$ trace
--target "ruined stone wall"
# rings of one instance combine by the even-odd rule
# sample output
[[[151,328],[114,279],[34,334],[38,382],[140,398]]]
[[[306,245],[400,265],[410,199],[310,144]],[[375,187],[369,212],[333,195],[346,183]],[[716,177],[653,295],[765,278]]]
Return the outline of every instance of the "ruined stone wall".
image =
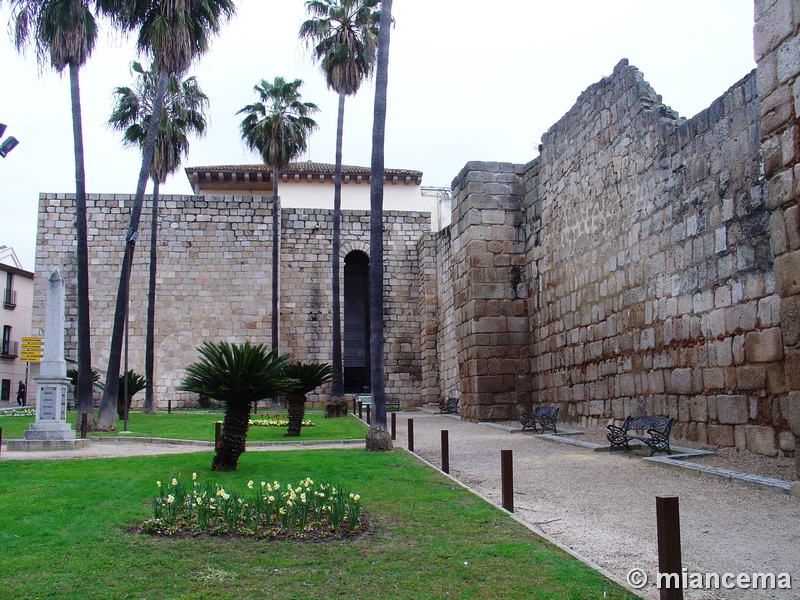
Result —
[[[771,244],[775,259],[776,286],[780,297],[780,313],[787,393],[782,397],[781,412],[795,438],[795,444],[800,446],[800,206],[800,118],[800,6],[796,0],[756,0],[755,55],[757,65],[757,86],[761,104],[760,124],[764,170],[768,183],[765,201],[772,212],[770,223]],[[800,479],[800,452],[796,452],[796,475]]]
[[[453,285],[453,279],[451,227],[449,226],[434,235],[436,251],[436,275],[438,304],[440,308],[440,317],[437,334],[437,348],[439,383],[442,398],[459,397],[459,381]]]
[[[636,69],[622,61],[611,76],[585,90],[572,110],[544,135],[537,176],[527,179],[528,219],[532,228],[528,254],[531,280],[537,281],[531,301],[534,387],[540,402],[561,404],[564,417],[593,425],[639,413],[670,416],[677,420],[676,436],[769,454],[794,448],[785,431],[778,400],[785,391],[780,321],[768,234],[769,212],[765,204],[760,155],[759,104],[753,72],[693,119],[683,120],[665,106]]]
[[[186,366],[197,359],[196,347],[204,340],[270,344],[271,317],[271,223],[270,198],[231,196],[164,196],[161,203],[159,234],[158,304],[156,326],[156,400],[162,407],[171,399],[174,406],[195,400],[193,395],[176,392]],[[282,243],[280,352],[290,352],[297,361],[331,361],[330,264],[332,214],[330,210],[286,209],[282,211]],[[416,242],[429,228],[427,214],[385,212],[386,295],[386,397],[408,404],[419,403],[419,335]],[[128,225],[131,197],[127,195],[88,195],[91,312],[94,368],[103,372],[107,362],[124,235]],[[70,195],[47,194],[40,197],[34,328],[42,328],[44,315],[42,287],[47,273],[54,265],[62,268],[67,285],[67,359],[75,362],[76,330],[74,240],[74,198]],[[150,201],[146,199],[132,277],[130,311],[130,367],[143,374],[150,230]],[[342,259],[350,250],[361,250],[368,254],[368,214],[364,211],[342,211]],[[326,400],[327,387],[317,401]]]

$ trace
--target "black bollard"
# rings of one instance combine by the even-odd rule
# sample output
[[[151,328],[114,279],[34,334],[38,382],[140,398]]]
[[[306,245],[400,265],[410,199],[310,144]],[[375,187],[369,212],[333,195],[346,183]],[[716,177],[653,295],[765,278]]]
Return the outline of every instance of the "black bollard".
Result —
[[[215,422],[215,450],[219,445],[221,435],[221,431],[222,423],[217,422],[216,424]]]
[[[413,419],[408,419],[407,423],[408,425],[408,449],[410,452],[414,452],[414,434]]]
[[[0,426],[0,451],[1,453],[2,445],[2,429]]]
[[[87,435],[88,427],[88,413],[84,412],[82,414],[80,432],[81,430],[81,439],[86,439]]]
[[[358,418],[362,420],[363,420],[363,404],[360,400],[358,403]]]
[[[510,512],[514,513],[513,490],[513,467],[512,450],[501,450],[501,475],[502,485],[502,507]]]
[[[663,575],[663,584],[660,589],[660,600],[683,600],[681,547],[680,534],[679,501],[678,496],[656,496],[659,573]]]
[[[393,441],[396,440],[396,413],[392,412],[391,415],[391,438]]]
[[[368,404],[366,407],[366,422],[369,426],[371,423],[371,405]]]
[[[441,430],[441,435],[442,471],[449,474],[449,430]]]
[[[353,398],[353,414],[355,415],[357,411],[356,402],[356,398]]]
[[[172,406],[171,399],[169,399],[168,402],[168,413],[171,414],[172,410]]]

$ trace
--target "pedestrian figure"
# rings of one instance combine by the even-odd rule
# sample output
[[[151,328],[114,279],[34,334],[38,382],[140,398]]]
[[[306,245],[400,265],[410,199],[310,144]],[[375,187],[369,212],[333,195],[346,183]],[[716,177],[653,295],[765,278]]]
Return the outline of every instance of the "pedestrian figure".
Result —
[[[17,401],[19,406],[26,406],[26,388],[24,383],[20,379],[18,390],[16,396]]]

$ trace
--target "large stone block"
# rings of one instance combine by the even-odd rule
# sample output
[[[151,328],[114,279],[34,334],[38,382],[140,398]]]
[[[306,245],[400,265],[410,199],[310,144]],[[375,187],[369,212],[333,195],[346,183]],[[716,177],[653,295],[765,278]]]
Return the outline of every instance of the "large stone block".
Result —
[[[775,456],[777,452],[776,437],[774,429],[770,427],[751,425],[746,425],[745,430],[747,450],[758,454],[769,456]]]
[[[731,425],[725,425],[709,424],[707,428],[708,442],[710,445],[722,447],[730,447],[734,446],[734,427]]]
[[[781,299],[780,306],[781,329],[783,338],[785,344],[791,346],[797,345],[800,341],[800,295],[790,297]]]
[[[689,406],[690,420],[694,422],[705,422],[708,420],[707,401],[705,396],[698,395],[693,397],[689,401]]]
[[[686,368],[679,368],[677,369],[673,369],[669,377],[669,382],[667,386],[667,392],[675,394],[688,394],[692,393],[692,369]]]
[[[796,447],[795,441],[795,437],[792,433],[787,431],[782,431],[778,436],[778,441],[779,449],[784,452],[794,452]]]
[[[780,406],[781,414],[788,424],[791,430],[794,435],[800,437],[800,391],[793,391],[781,398]]]
[[[738,388],[742,390],[754,390],[765,389],[767,384],[766,373],[766,367],[761,365],[745,365],[736,368],[736,378]]]
[[[747,423],[749,418],[749,409],[747,397],[743,395],[719,395],[715,397],[717,418],[720,424],[726,424],[735,425]]]
[[[745,345],[745,354],[747,362],[771,362],[783,359],[783,341],[780,328],[778,326],[760,331],[751,331],[746,334]]]

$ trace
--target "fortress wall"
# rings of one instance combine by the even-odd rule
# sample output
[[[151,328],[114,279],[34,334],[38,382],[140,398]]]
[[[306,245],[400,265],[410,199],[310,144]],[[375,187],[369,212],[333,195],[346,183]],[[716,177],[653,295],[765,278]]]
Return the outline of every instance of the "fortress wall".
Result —
[[[270,344],[271,317],[271,221],[270,198],[233,196],[164,196],[160,204],[158,294],[156,329],[156,401],[163,407],[170,399],[175,407],[194,400],[193,395],[176,392],[186,366],[197,359],[196,347],[204,340]],[[331,361],[330,288],[331,211],[316,209],[283,209],[282,214],[282,243],[280,352],[290,352],[296,361]],[[419,402],[419,338],[415,242],[429,227],[426,214],[386,212],[386,286],[387,396],[405,403]],[[127,195],[88,195],[90,275],[93,367],[102,372],[107,362],[120,265],[132,198]],[[43,288],[48,271],[55,266],[61,268],[67,283],[67,361],[76,361],[76,344],[74,198],[71,194],[44,194],[40,197],[34,327],[41,335],[44,317]],[[143,374],[151,213],[149,197],[145,202],[132,276],[130,311],[130,368]],[[368,217],[366,211],[342,211],[342,256],[351,250],[364,250],[368,255]],[[323,392],[317,400],[328,398]]]
[[[532,372],[539,401],[560,404],[564,417],[594,426],[637,413],[670,416],[678,420],[675,433],[695,440],[771,454],[793,446],[781,433],[787,428],[778,403],[785,390],[780,322],[768,232],[769,212],[765,204],[760,152],[760,107],[752,72],[692,120],[685,121],[664,105],[639,72],[622,61],[611,76],[588,88],[570,111],[544,135],[537,175],[528,179],[526,202],[531,235],[528,252],[531,281],[535,281],[531,298]]]

